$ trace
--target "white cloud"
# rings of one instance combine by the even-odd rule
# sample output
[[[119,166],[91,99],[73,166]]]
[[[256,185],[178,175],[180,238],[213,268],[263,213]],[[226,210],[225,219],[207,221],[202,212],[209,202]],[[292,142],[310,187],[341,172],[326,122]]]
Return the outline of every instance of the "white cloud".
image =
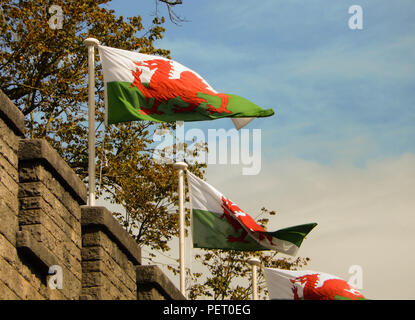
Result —
[[[415,280],[407,276],[412,269],[415,262],[415,258],[411,253],[415,238],[415,199],[412,194],[415,189],[415,154],[407,154],[396,158],[368,162],[365,169],[357,168],[345,163],[326,166],[313,162],[293,158],[277,159],[271,163],[264,161],[262,174],[250,177],[240,175],[241,168],[236,167],[210,166],[208,172],[208,182],[227,195],[242,208],[253,216],[257,215],[262,206],[278,211],[270,223],[269,230],[316,221],[318,225],[304,242],[298,256],[307,256],[311,258],[310,270],[327,272],[348,279],[348,270],[351,265],[360,265],[364,272],[364,287],[362,291],[370,299],[415,299],[412,288],[415,284]]]

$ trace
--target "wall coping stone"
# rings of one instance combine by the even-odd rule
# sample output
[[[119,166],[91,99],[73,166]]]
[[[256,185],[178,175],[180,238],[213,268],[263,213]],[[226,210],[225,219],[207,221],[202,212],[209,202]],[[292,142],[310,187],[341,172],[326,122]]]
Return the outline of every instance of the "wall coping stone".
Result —
[[[136,267],[136,275],[138,291],[140,284],[150,284],[157,288],[168,300],[187,300],[183,295],[176,287],[171,281],[161,270],[157,265],[142,265]]]
[[[17,241],[16,245],[17,249],[27,257],[33,261],[35,265],[37,265],[43,273],[47,274],[50,267],[58,264],[57,260],[45,247],[42,243],[33,238],[29,232],[25,231],[18,231],[16,235],[17,235]]]
[[[45,165],[57,176],[57,180],[67,187],[72,195],[77,200],[80,205],[83,205],[87,203],[87,189],[85,185],[70,167],[50,144],[46,140],[40,139],[24,139],[19,141],[19,149],[18,153],[19,161],[21,162],[37,160]]]
[[[122,251],[127,255],[134,265],[141,265],[141,249],[135,240],[131,236],[119,223],[113,216],[111,212],[106,207],[96,206],[82,206],[81,209],[82,213],[81,218],[81,224],[82,228],[97,227],[101,229],[114,241],[115,241]]]
[[[0,116],[8,125],[15,133],[17,135],[23,137],[25,132],[24,119],[24,115],[0,89]]]

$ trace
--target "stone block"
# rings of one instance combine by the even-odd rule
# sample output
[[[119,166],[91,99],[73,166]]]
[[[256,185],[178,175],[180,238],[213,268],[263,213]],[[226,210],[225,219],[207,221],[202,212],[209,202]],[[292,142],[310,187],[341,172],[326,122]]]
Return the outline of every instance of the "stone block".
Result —
[[[5,163],[8,163],[15,170],[17,169],[18,165],[18,156],[16,152],[11,146],[12,143],[13,145],[13,141],[14,139],[16,145],[17,143],[17,139],[10,130],[11,135],[7,136],[0,136],[0,153],[1,157],[5,159]],[[0,130],[2,131],[9,130],[4,128]],[[0,128],[2,123],[0,119]]]
[[[87,190],[85,185],[69,166],[49,144],[45,140],[37,139],[33,139],[31,140],[21,140],[19,143],[19,161],[22,162],[22,166],[25,167],[25,163],[35,163],[38,161],[50,171],[55,179],[58,180],[79,204],[86,204]]]
[[[16,241],[16,233],[18,229],[18,218],[16,212],[15,212],[8,206],[6,204],[3,199],[0,198],[0,234],[6,237],[11,243],[15,245]]]
[[[174,285],[170,280],[161,270],[158,266],[154,265],[144,265],[136,267],[137,288],[138,298],[140,300],[146,299],[149,300],[185,300],[185,298],[182,294]]]
[[[19,299],[28,300],[42,300],[46,298],[41,295],[35,287],[29,282],[1,257],[0,258],[0,281],[4,283]]]
[[[1,281],[0,282],[0,294],[1,300],[18,300],[19,298],[12,290]]]

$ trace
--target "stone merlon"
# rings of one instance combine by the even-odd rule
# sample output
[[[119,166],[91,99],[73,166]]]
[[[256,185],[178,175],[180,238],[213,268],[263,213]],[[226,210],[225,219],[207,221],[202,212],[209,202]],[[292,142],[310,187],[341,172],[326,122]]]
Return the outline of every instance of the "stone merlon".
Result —
[[[62,184],[67,186],[70,193],[77,199],[79,204],[86,204],[87,198],[87,189],[85,185],[68,165],[52,147],[48,144],[46,140],[36,139],[30,140],[20,140],[18,154],[20,162],[31,161],[29,162],[39,161],[49,169],[54,172]]]
[[[16,107],[4,93],[0,89],[0,116],[3,121],[8,124],[9,127],[14,131],[16,135],[21,137],[24,136],[25,129],[24,122],[24,116],[22,112]]]
[[[126,255],[132,260],[135,265],[141,265],[141,249],[136,242],[128,233],[114,218],[109,210],[104,207],[94,206],[95,207],[83,206],[82,209],[82,213],[81,224],[83,229],[90,227],[97,227],[101,229],[111,238],[115,241]]]
[[[154,265],[145,265],[136,267],[137,287],[142,288],[139,292],[143,298],[147,294],[149,299],[154,300],[186,300],[182,293],[178,290],[170,280],[161,270],[158,266]]]

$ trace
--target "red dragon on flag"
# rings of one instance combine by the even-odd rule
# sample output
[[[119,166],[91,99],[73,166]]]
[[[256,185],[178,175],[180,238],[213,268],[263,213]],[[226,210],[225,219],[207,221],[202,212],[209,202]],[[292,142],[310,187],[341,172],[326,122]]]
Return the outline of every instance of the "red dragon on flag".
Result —
[[[267,239],[270,245],[273,245],[272,239],[271,235],[265,233],[266,231],[263,227],[258,224],[250,215],[246,213],[228,198],[222,196],[222,207],[224,211],[221,219],[225,218],[233,227],[236,232],[242,228],[242,233],[238,238],[231,236],[227,238],[229,242],[243,242],[248,243],[245,239],[249,232],[256,237],[261,241]]]
[[[306,300],[364,300],[366,299],[361,292],[351,286],[347,281],[327,273],[308,270],[300,271],[296,271],[272,268],[264,268],[270,299],[283,299]]]
[[[132,71],[134,80],[130,87],[137,87],[147,100],[154,99],[153,106],[147,110],[142,108],[138,111],[145,115],[154,114],[163,114],[163,112],[158,110],[161,103],[179,97],[183,101],[187,103],[187,107],[174,106],[173,111],[178,113],[185,112],[192,112],[203,103],[208,103],[205,99],[199,97],[198,94],[201,93],[218,97],[222,100],[219,108],[216,108],[209,104],[207,109],[210,114],[217,113],[231,113],[227,108],[229,96],[215,91],[205,82],[194,73],[190,71],[182,71],[179,78],[171,78],[173,70],[172,61],[163,59],[153,59],[140,62],[134,62],[138,67]],[[150,71],[154,71],[149,84],[145,87],[140,78],[142,71],[139,67],[147,67]]]
[[[319,273],[314,273],[301,276],[289,281],[293,284],[292,291],[294,295],[294,299],[298,300],[302,299],[306,300],[336,300],[340,299],[355,300],[364,299],[364,296],[357,290],[351,287],[348,282],[342,279]],[[298,287],[294,284],[299,284],[303,289],[302,298],[298,294]]]

